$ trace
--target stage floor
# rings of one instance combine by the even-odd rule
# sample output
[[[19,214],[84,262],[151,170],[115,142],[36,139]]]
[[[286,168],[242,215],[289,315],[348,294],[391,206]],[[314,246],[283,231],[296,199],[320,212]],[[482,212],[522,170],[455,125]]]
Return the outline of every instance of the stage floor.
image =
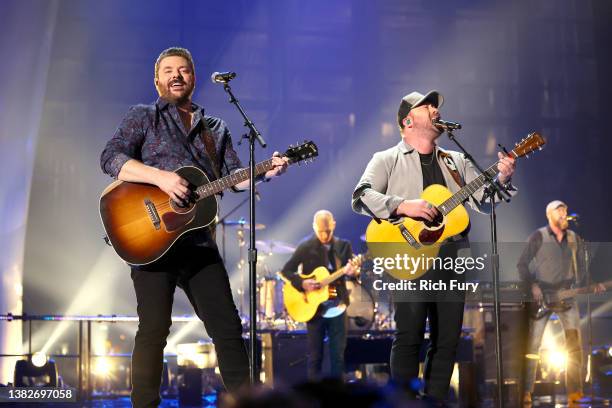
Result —
[[[53,404],[36,404],[37,407],[62,408],[73,408],[77,407],[98,408],[131,408],[131,404],[128,397],[121,397],[110,399],[96,399],[85,403]],[[568,406],[564,395],[558,395],[554,404],[549,397],[534,400],[532,407],[547,408],[564,408]],[[612,406],[609,399],[605,401],[592,404],[585,403],[571,406],[575,408],[602,408]],[[197,407],[210,407],[212,408],[217,406],[216,394],[212,394],[202,397],[202,405],[197,405]],[[185,408],[196,407],[192,405],[179,405],[178,399],[163,399],[160,408],[180,407]],[[482,403],[481,408],[492,408],[495,406],[493,401],[489,400]],[[448,408],[462,408],[457,404],[449,404]],[[414,407],[425,407],[416,401]],[[12,406],[26,406],[16,404]]]

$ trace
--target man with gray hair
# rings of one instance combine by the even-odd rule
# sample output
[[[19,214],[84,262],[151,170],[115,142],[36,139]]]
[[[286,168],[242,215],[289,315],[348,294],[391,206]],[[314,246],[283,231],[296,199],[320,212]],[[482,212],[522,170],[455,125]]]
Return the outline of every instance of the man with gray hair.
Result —
[[[333,272],[342,266],[347,265],[344,276],[333,284],[333,289],[337,295],[328,301],[320,305],[316,315],[307,323],[307,332],[309,353],[308,358],[308,377],[312,380],[320,379],[322,371],[324,340],[328,336],[330,367],[330,377],[342,378],[344,373],[344,353],[346,345],[347,321],[346,308],[349,302],[349,296],[345,282],[345,276],[355,276],[360,270],[352,266],[349,262],[353,255],[350,241],[335,237],[334,232],[336,225],[332,212],[325,210],[319,210],[314,214],[313,221],[314,235],[301,243],[282,269],[281,273],[298,290],[304,292],[320,289],[320,285],[315,279],[304,279],[299,275],[308,275],[316,268],[322,266]]]

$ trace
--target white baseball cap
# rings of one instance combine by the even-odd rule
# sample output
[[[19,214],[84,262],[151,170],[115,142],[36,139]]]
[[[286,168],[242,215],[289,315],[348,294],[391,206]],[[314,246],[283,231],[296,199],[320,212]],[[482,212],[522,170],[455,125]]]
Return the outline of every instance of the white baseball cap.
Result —
[[[548,214],[552,211],[556,209],[561,206],[568,207],[565,203],[559,200],[553,200],[555,201],[551,201],[546,207],[546,214]]]

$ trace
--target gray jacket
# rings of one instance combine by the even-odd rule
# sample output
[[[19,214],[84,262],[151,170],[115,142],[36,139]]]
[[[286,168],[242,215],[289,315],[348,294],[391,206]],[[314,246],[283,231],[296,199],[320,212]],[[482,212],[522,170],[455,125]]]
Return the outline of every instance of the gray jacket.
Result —
[[[416,149],[402,140],[396,146],[374,154],[355,189],[353,196],[352,208],[357,213],[369,215],[360,204],[358,198],[378,217],[384,219],[389,219],[402,201],[419,198],[423,190],[423,178],[419,154]],[[449,168],[455,168],[467,185],[479,175],[471,162],[466,159],[462,153],[445,150],[436,145],[435,153],[448,189],[454,194],[461,188],[452,177]],[[484,188],[480,188],[470,198],[467,203],[475,210],[482,213],[489,213],[491,209],[490,203],[481,204]],[[513,186],[509,186],[509,190],[512,195],[516,194],[516,190]]]

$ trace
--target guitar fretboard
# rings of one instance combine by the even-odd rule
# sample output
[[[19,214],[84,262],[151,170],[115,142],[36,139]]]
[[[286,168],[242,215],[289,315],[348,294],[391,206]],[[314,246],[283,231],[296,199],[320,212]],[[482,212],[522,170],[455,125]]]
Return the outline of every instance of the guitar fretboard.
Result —
[[[208,197],[221,192],[242,182],[249,179],[249,168],[243,168],[229,175],[198,187],[194,192],[198,195],[198,199]],[[264,173],[273,168],[272,159],[268,159],[255,165],[255,172],[256,176]]]
[[[487,181],[485,174],[481,174],[475,179],[463,187],[452,196],[437,207],[443,215],[446,215],[469,198],[473,194],[484,185]],[[492,178],[497,174],[497,162],[484,171],[488,176]]]

